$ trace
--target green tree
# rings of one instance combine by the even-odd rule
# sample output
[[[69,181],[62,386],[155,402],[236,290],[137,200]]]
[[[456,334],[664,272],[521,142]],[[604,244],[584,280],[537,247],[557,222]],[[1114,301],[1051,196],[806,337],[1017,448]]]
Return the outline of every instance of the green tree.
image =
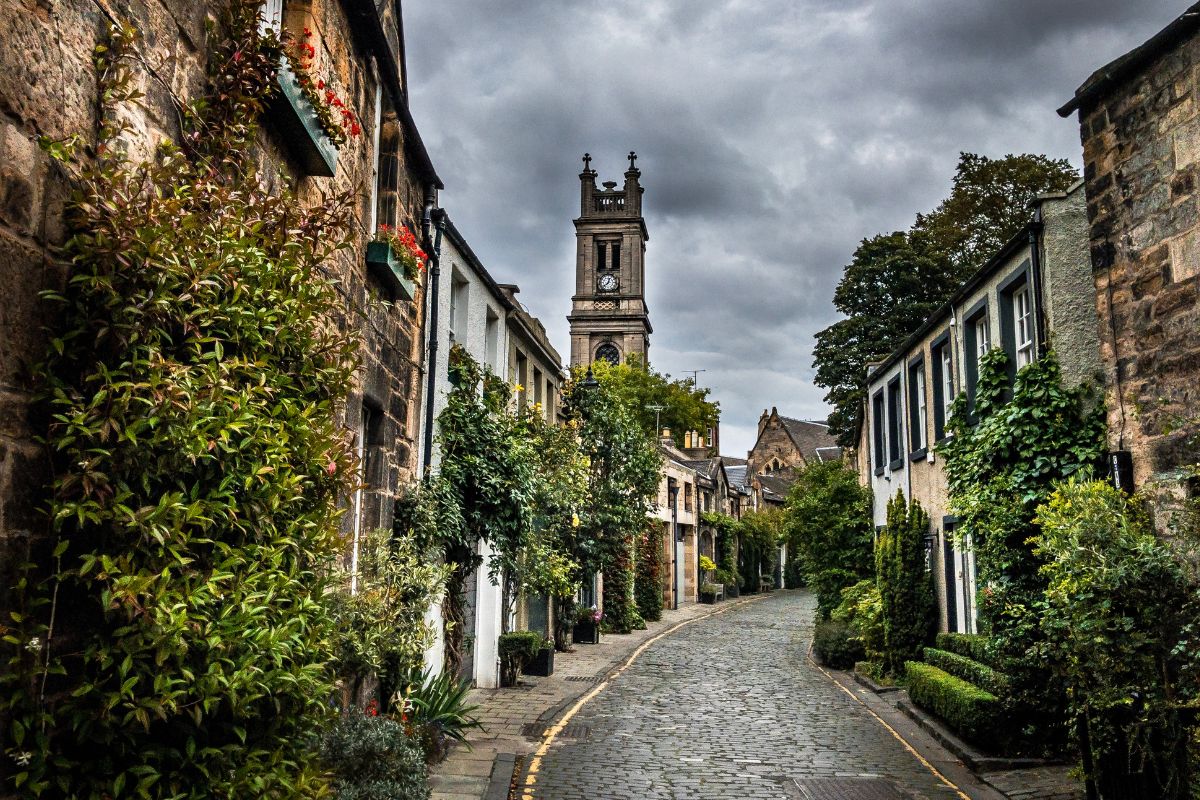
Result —
[[[719,404],[709,399],[710,389],[697,387],[692,379],[672,379],[670,375],[659,374],[641,361],[639,356],[631,355],[625,364],[614,367],[603,361],[593,365],[595,374],[633,415],[641,428],[648,436],[657,438],[656,423],[661,428],[669,428],[676,445],[683,446],[685,432],[694,430],[704,434],[708,428],[716,426],[719,420]],[[662,406],[657,412],[651,406]]]
[[[929,531],[929,518],[918,502],[906,503],[903,492],[898,491],[887,507],[887,524],[878,534],[875,544],[876,583],[879,590],[883,631],[883,669],[890,675],[903,675],[906,661],[921,660],[922,649],[932,639],[936,626],[936,612],[931,573],[927,570],[924,538]]]
[[[492,555],[487,565],[490,577],[502,587],[503,607],[509,610],[516,597],[521,554],[532,532],[535,483],[533,446],[510,409],[512,387],[476,362],[459,344],[450,352],[450,367],[457,380],[437,421],[442,456],[437,476],[430,479],[426,490],[444,508],[436,513],[441,527],[435,532],[446,562],[451,565],[444,611],[447,671],[458,675],[462,661],[465,582],[480,563],[478,543],[484,540],[492,545]]]
[[[778,561],[778,549],[783,529],[783,518],[780,510],[769,507],[745,513],[737,523],[740,545],[738,554],[741,590],[748,593],[754,593],[759,591],[762,576],[771,576]]]
[[[121,143],[134,101],[135,31],[113,26],[107,46],[96,50],[102,125],[95,148],[83,153],[70,142],[46,145],[76,182],[66,211],[72,234],[64,249],[72,277],[62,293],[48,297],[59,312],[42,372],[54,475],[47,508],[56,540],[46,581],[31,571],[17,591],[25,598],[24,639],[6,638],[11,657],[3,691],[11,736],[5,758],[17,755],[18,770],[4,770],[26,795],[83,798],[320,797],[326,780],[305,744],[326,718],[333,685],[331,627],[323,595],[340,549],[338,499],[353,490],[354,453],[339,419],[351,387],[358,343],[344,324],[346,304],[326,269],[347,240],[349,196],[334,196],[310,210],[285,188],[268,193],[255,170],[258,126],[274,88],[281,43],[259,29],[258,2],[234,2],[211,27],[208,86],[184,113],[182,147],[164,144],[143,160],[128,161]]]
[[[931,213],[918,216],[911,230],[863,239],[835,292],[834,305],[846,318],[818,333],[814,356],[817,384],[827,389],[826,399],[834,408],[829,417],[830,429],[843,447],[857,446],[867,363],[892,353],[969,275],[995,253],[1030,220],[1030,204],[1040,193],[1064,190],[1078,178],[1068,162],[1031,154],[1011,155],[995,160],[975,154],[961,153],[950,196]]]
[[[810,465],[799,471],[786,503],[784,529],[787,541],[793,545],[803,561],[808,583],[818,595],[818,619],[827,621],[831,612],[841,602],[841,590],[873,575],[871,509],[871,493],[859,483],[857,474],[848,466],[840,462],[823,462]]]
[[[635,589],[638,610],[645,621],[657,621],[661,619],[663,604],[663,571],[664,567],[663,538],[661,527],[656,521],[649,521],[644,532],[638,538]]]
[[[936,258],[948,260],[957,282],[961,282],[988,260],[1030,221],[1029,209],[1039,194],[1065,191],[1079,178],[1078,174],[1068,161],[1034,154],[1008,155],[999,159],[963,152],[960,156],[950,196],[932,212],[918,216],[912,230],[912,238],[916,247]]]
[[[913,245],[909,234],[899,231],[862,240],[834,293],[834,307],[846,317],[817,334],[814,352],[815,382],[828,390],[825,399],[834,407],[828,419],[830,429],[843,447],[855,447],[864,395],[867,363],[891,352],[945,301],[956,284],[945,259],[930,257]]]
[[[598,571],[604,575],[604,610],[606,625],[615,632],[627,632],[642,624],[634,600],[635,535],[644,530],[652,499],[657,493],[661,462],[654,440],[644,431],[618,390],[620,369],[596,369],[597,388],[581,386],[583,374],[577,367],[566,392],[568,413],[579,427],[580,439],[589,464],[589,501],[582,514],[577,554],[586,574]]]

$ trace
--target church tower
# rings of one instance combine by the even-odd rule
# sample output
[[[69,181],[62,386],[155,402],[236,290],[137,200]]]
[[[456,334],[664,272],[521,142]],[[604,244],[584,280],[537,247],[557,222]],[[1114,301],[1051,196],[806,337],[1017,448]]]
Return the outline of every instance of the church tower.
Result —
[[[584,169],[581,173],[581,215],[574,221],[577,239],[576,286],[570,315],[571,365],[587,365],[601,358],[621,364],[631,355],[639,355],[644,363],[648,360],[649,335],[652,331],[645,299],[645,246],[648,236],[642,213],[642,193],[636,153],[630,151],[624,186],[619,192],[615,181],[605,181],[601,190],[596,187],[597,172],[590,168],[590,154],[584,154]]]

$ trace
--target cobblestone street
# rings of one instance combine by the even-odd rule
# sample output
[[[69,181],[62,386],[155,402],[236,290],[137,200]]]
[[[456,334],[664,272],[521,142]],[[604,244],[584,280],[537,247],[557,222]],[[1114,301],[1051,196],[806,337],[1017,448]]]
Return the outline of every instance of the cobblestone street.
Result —
[[[782,592],[697,622],[655,643],[571,718],[541,759],[531,758],[524,796],[546,800],[650,798],[765,798],[922,798],[928,800],[961,796],[940,780],[861,705],[806,660],[812,628],[813,598],[806,593]]]

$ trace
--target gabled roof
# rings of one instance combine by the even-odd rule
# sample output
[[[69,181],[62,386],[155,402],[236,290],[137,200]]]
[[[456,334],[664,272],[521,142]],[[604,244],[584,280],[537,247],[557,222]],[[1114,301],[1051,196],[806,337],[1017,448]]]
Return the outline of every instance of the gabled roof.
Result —
[[[790,489],[796,478],[761,474],[755,477],[764,492],[764,498],[780,502],[784,502]]]
[[[1095,72],[1077,89],[1073,98],[1057,110],[1059,115],[1065,117],[1077,110],[1085,110],[1103,94],[1134,75],[1149,62],[1171,48],[1200,28],[1200,2],[1191,6],[1165,28],[1137,48],[1116,59]]]
[[[836,438],[829,433],[828,425],[823,422],[793,419],[779,415],[779,421],[807,462],[818,462],[829,459],[820,455],[822,450],[837,449]]]

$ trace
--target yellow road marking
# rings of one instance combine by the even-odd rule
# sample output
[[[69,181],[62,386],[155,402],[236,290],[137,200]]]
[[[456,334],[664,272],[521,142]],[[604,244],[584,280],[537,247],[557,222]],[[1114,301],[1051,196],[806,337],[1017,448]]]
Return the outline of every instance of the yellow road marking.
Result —
[[[971,798],[911,746],[908,741],[883,719],[860,698],[835,679],[812,658],[811,643],[808,655],[808,661],[836,686],[856,701],[880,724],[886,729],[927,769],[944,784],[955,792],[961,800],[971,800]]]
[[[543,741],[532,758],[527,769],[522,800],[535,800],[529,789],[536,783],[536,777],[544,757],[557,736],[571,719],[592,699],[606,688],[612,680],[628,669],[645,650],[652,644],[683,627],[725,613],[743,605],[763,599],[764,595],[730,605],[724,609],[677,623],[671,627],[645,641],[614,671],[610,673],[606,679],[578,700],[544,735]]]

